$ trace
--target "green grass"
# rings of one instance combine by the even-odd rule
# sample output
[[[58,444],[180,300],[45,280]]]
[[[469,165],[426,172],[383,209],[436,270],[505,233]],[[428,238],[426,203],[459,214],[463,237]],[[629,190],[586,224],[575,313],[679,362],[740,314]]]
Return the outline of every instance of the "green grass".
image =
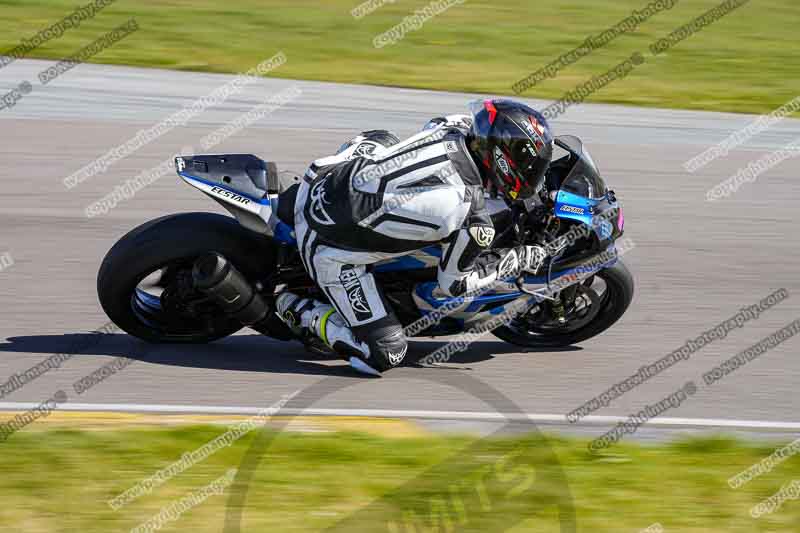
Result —
[[[374,36],[401,22],[403,17],[428,4],[427,0],[397,0],[358,20],[349,14],[360,0],[227,0],[119,0],[94,18],[30,54],[34,58],[58,58],[70,55],[105,32],[135,15],[141,30],[93,58],[96,62],[218,72],[242,72],[283,49],[289,61],[273,74],[282,77],[512,95],[511,85],[591,36],[596,35],[650,2],[643,0],[552,0],[548,2],[469,0],[438,15],[395,45],[376,50],[371,44]],[[648,45],[718,4],[720,0],[681,0],[670,10],[660,12],[631,33],[625,34],[524,94],[533,97],[555,98],[609,69],[636,50],[644,52],[647,61],[631,74],[594,94],[589,100],[649,106],[766,113],[797,96],[800,65],[797,59],[797,0],[753,0],[658,57],[650,56]],[[0,0],[0,50],[9,50],[83,3],[76,0]]]
[[[800,462],[794,457],[736,491],[725,480],[773,452],[773,446],[750,445],[724,438],[692,439],[664,445],[619,444],[598,457],[588,454],[585,441],[520,437],[473,441],[466,437],[429,436],[400,438],[352,432],[280,434],[270,443],[253,475],[243,515],[243,531],[319,531],[338,523],[336,531],[391,531],[387,522],[416,519],[417,531],[448,531],[428,527],[438,505],[444,505],[454,529],[460,531],[559,532],[555,503],[564,486],[558,483],[550,450],[554,450],[565,475],[577,514],[578,532],[636,532],[658,521],[668,531],[695,532],[795,532],[800,521],[800,501],[787,501],[779,511],[758,520],[749,517],[749,509],[793,479],[800,479]],[[0,530],[33,533],[71,531],[89,532],[128,531],[157,513],[159,509],[222,476],[229,469],[239,466],[256,433],[246,436],[115,512],[105,502],[223,432],[220,426],[150,427],[86,431],[40,427],[15,434],[3,444],[0,462]],[[164,531],[222,531],[226,500],[231,488],[223,495],[213,496],[165,526]]]

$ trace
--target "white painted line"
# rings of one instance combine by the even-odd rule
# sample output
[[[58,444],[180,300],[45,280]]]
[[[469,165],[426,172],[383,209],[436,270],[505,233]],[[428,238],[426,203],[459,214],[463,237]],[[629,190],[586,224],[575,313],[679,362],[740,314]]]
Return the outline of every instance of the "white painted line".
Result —
[[[451,420],[531,422],[541,424],[579,427],[584,426],[609,426],[625,421],[628,417],[616,416],[588,416],[573,424],[569,423],[564,415],[525,413],[512,413],[447,411],[363,409],[333,409],[311,408],[306,409],[284,408],[277,415],[296,416],[329,416]],[[79,403],[65,403],[58,406],[57,411],[86,412],[112,412],[137,413],[258,415],[264,408],[256,407],[182,405],[125,404]],[[713,427],[751,430],[800,431],[800,422],[790,422],[720,419],[659,417],[646,422],[645,426],[658,427],[709,428]],[[22,411],[36,408],[39,403],[19,402],[0,402],[0,411]]]

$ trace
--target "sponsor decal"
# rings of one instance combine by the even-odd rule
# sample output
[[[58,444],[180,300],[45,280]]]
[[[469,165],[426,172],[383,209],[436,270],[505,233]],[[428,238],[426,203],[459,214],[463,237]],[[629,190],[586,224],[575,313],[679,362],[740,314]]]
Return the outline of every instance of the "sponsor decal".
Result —
[[[334,225],[334,222],[325,209],[325,205],[330,205],[330,202],[326,199],[325,180],[320,178],[312,187],[309,194],[310,201],[309,210],[309,216],[316,222],[322,225]]]
[[[583,208],[575,207],[567,205],[562,205],[560,209],[563,212],[567,212],[582,215],[586,212]]]
[[[241,195],[228,190],[216,186],[211,188],[211,192],[215,194],[223,197],[234,202],[240,203],[243,205],[249,205],[251,202],[251,200]]]
[[[508,175],[510,171],[509,165],[504,154],[502,152],[498,147],[495,147],[495,159],[498,166],[502,172],[506,175]]]
[[[399,353],[395,353],[387,350],[389,362],[392,366],[396,366],[400,364],[404,358],[407,352],[408,346],[407,343]]]
[[[530,143],[525,143],[525,148],[532,157],[538,157],[538,154],[537,149],[541,149],[544,145],[541,143],[538,144],[536,148]]]
[[[535,138],[537,135],[536,131],[535,131],[530,123],[526,121],[522,121],[522,126],[523,128],[530,136]]]
[[[540,124],[536,118],[530,115],[529,119],[533,127],[540,136],[544,137],[545,133],[544,127]]]
[[[450,153],[457,153],[459,150],[457,145],[456,142],[452,141],[446,141],[445,144],[446,151]]]
[[[537,150],[541,150],[545,145],[544,138],[545,130],[534,117],[529,117],[529,121],[522,121],[522,127],[531,138]]]
[[[362,285],[353,265],[346,265],[341,269],[339,278],[347,294],[351,308],[355,315],[357,321],[361,322],[369,319],[373,317],[373,313],[368,302]]]
[[[477,244],[483,248],[489,247],[493,241],[495,236],[495,231],[493,227],[489,226],[484,226],[474,225],[469,228],[469,232],[470,234]]]
[[[368,142],[363,142],[358,145],[354,152],[354,156],[367,156],[372,155],[375,151],[377,147],[376,143]]]
[[[182,172],[185,168],[186,167],[185,162],[183,158],[178,157],[175,161],[176,161],[176,167],[178,172]]]

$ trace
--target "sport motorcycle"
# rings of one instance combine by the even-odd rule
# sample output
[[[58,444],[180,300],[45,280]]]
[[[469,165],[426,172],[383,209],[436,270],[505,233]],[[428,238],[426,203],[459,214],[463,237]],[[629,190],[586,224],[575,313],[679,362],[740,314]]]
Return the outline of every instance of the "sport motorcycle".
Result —
[[[284,289],[325,302],[327,298],[304,270],[291,224],[284,223],[287,206],[278,203],[278,196],[302,178],[280,174],[276,165],[249,154],[177,156],[175,163],[179,177],[223,206],[232,216],[198,212],[168,215],[146,223],[125,234],[104,257],[96,282],[100,302],[108,317],[127,333],[153,343],[207,343],[233,334],[246,326],[280,341],[299,338],[275,313],[275,295]],[[437,269],[442,247],[433,245],[374,265],[372,271],[410,337],[430,337],[488,330],[505,342],[524,347],[563,347],[590,339],[613,325],[626,312],[635,291],[632,276],[620,259],[619,240],[624,230],[624,213],[613,191],[608,189],[587,149],[576,136],[561,136],[554,139],[558,152],[547,173],[543,191],[530,200],[507,203],[498,198],[487,198],[496,230],[492,248],[508,248],[525,244],[543,245],[550,255],[536,275],[508,272],[487,290],[457,298],[447,297],[437,289]],[[310,350],[328,352],[322,341],[305,340]],[[288,206],[289,220],[294,206]]]

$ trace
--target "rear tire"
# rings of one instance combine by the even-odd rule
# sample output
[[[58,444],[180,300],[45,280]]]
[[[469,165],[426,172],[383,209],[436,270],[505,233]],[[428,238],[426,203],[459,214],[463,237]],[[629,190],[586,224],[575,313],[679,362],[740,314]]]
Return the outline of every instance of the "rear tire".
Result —
[[[582,342],[601,333],[610,327],[621,318],[631,303],[634,292],[634,281],[630,272],[620,259],[613,266],[598,272],[596,276],[602,277],[607,286],[608,298],[603,301],[601,310],[595,319],[582,328],[570,332],[546,334],[538,334],[523,332],[516,328],[508,326],[502,326],[494,330],[493,334],[502,340],[514,345],[526,347],[563,347]]]
[[[275,246],[271,238],[246,230],[232,218],[212,213],[187,213],[167,216],[151,221],[132,230],[118,241],[105,256],[98,273],[97,284],[98,297],[104,311],[114,323],[129,334],[150,342],[163,343],[205,343],[231,335],[242,328],[242,324],[220,313],[194,330],[175,330],[143,319],[136,311],[133,303],[139,283],[150,274],[167,265],[178,263],[191,264],[198,257],[213,250],[225,256],[250,280],[261,279],[269,274],[275,263]]]

